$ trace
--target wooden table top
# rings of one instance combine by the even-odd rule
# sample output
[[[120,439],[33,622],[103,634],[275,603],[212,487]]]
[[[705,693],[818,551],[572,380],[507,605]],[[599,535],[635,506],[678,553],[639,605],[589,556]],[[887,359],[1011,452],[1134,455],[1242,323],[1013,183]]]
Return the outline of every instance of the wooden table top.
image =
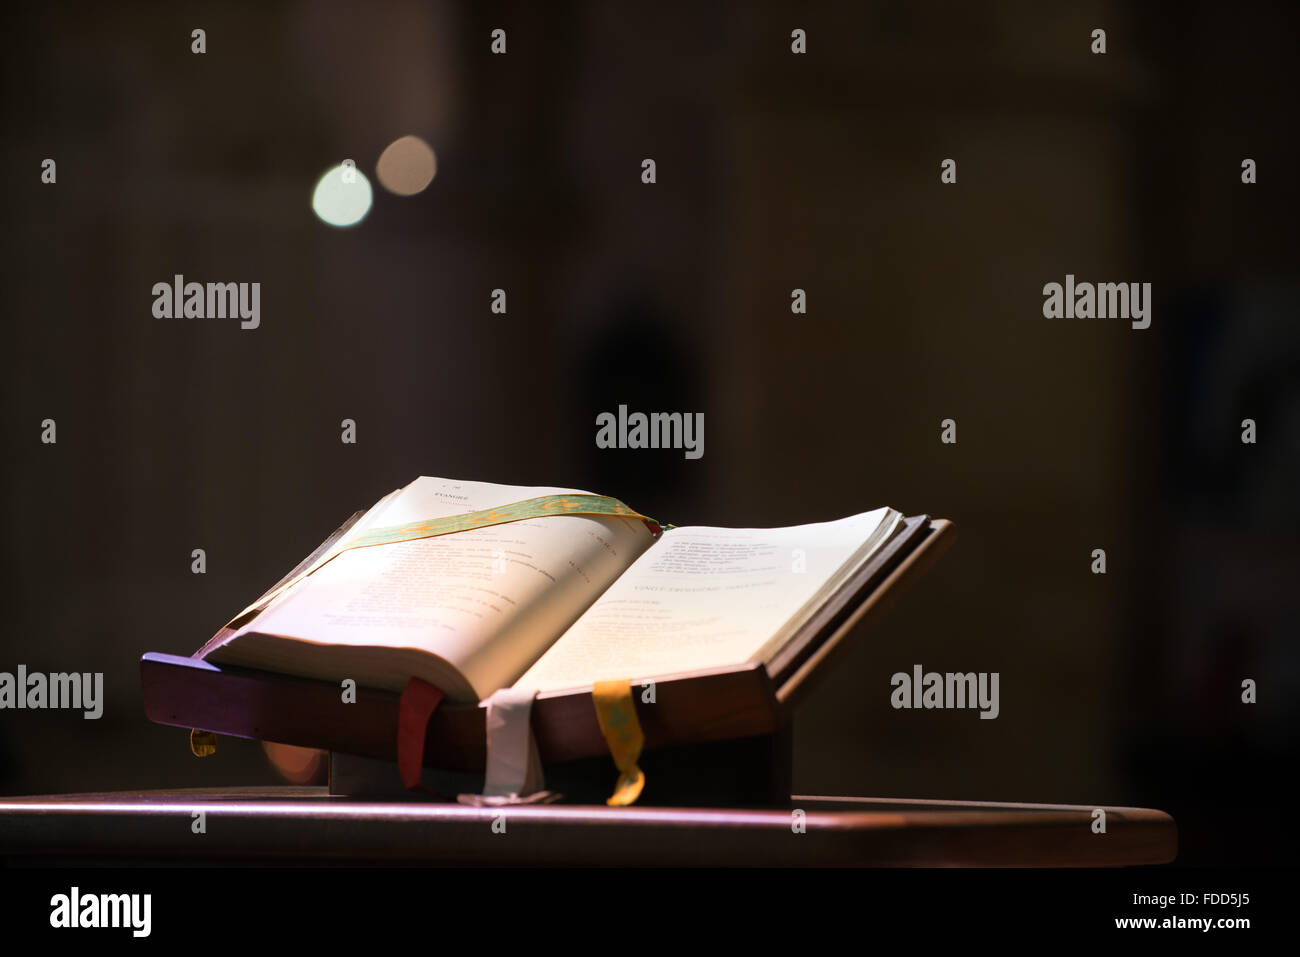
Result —
[[[330,795],[324,787],[265,787],[97,793],[0,798],[0,857],[12,863],[113,863],[168,864],[197,862],[372,863],[490,865],[763,866],[1117,866],[1168,863],[1177,855],[1177,831],[1172,817],[1158,810],[1104,806],[1106,833],[1093,832],[1095,806],[793,796],[790,809],[721,809],[556,805],[480,808],[457,804],[364,800]],[[191,830],[197,811],[204,812],[205,834]],[[796,809],[802,811],[803,833],[795,832]]]

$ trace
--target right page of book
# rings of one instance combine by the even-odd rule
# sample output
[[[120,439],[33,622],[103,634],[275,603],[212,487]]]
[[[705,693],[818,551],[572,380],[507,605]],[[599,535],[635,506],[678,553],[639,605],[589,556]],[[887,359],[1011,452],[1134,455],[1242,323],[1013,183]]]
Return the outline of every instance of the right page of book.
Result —
[[[514,685],[519,688],[543,691],[581,688],[600,680],[646,678],[729,667],[770,657],[865,562],[902,526],[902,515],[893,509],[883,508],[836,521],[775,529],[682,527],[667,531],[658,542],[638,558]]]

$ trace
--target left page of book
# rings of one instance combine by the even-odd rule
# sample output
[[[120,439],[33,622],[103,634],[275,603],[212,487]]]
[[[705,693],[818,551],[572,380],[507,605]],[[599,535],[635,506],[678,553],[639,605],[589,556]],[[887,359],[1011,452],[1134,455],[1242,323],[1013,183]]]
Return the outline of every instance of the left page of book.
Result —
[[[411,675],[423,677],[442,688],[452,700],[475,701],[515,680],[655,539],[642,521],[627,518],[560,515],[514,522],[435,537],[343,551],[270,603],[264,611],[205,656],[213,661],[331,680],[352,678],[362,685],[400,690]],[[578,492],[569,488],[513,486],[422,477],[390,497],[353,529],[384,527],[496,507],[539,496]]]

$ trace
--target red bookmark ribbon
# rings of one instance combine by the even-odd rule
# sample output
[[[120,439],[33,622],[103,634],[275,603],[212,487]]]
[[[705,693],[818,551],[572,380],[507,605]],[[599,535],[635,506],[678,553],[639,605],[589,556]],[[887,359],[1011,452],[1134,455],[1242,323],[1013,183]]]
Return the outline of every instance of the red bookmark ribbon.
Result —
[[[429,720],[445,696],[440,689],[416,677],[411,677],[400,697],[397,739],[397,754],[399,770],[402,782],[408,790],[424,791],[421,781],[426,738]]]

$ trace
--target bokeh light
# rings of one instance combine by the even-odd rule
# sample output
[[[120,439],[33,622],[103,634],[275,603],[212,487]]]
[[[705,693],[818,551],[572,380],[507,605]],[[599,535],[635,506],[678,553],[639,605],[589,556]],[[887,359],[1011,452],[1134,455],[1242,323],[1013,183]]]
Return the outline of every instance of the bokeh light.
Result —
[[[366,215],[372,206],[373,192],[370,183],[361,171],[352,166],[341,164],[327,171],[316,184],[312,199],[312,207],[317,216],[326,223],[338,227],[346,227],[358,224]]]
[[[390,192],[402,196],[409,196],[421,193],[429,184],[436,174],[436,157],[431,147],[422,139],[412,134],[400,138],[389,145],[380,156],[376,166],[376,175],[381,185]]]

